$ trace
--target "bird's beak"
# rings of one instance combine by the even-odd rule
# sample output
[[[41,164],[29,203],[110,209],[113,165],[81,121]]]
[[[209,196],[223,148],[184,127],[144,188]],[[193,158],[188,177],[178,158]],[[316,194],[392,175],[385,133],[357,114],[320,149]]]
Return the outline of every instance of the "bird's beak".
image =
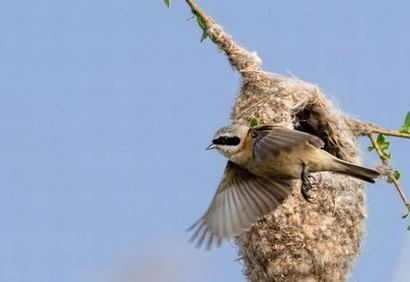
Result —
[[[207,146],[205,150],[211,150],[216,148],[215,144],[211,143],[208,147]]]

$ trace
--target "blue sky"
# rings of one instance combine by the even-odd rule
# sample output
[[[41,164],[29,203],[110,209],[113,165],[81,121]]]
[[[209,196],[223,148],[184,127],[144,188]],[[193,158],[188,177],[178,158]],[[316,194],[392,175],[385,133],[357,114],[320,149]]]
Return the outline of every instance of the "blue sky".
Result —
[[[199,43],[200,31],[183,1],[172,1],[168,10],[161,1],[101,0],[97,1],[3,0],[0,5],[0,281],[10,282],[123,281],[243,281],[235,248],[228,243],[210,252],[195,249],[188,241],[186,228],[204,212],[220,179],[225,162],[222,156],[204,150],[215,130],[227,123],[231,106],[239,85],[239,78],[210,41]],[[410,5],[408,1],[313,1],[238,1],[201,1],[203,8],[217,20],[242,44],[260,55],[265,69],[274,72],[293,75],[316,84],[345,112],[359,118],[393,128],[399,127],[409,108],[410,41],[408,34]],[[349,281],[408,281],[409,274],[410,233],[405,230],[409,222],[401,219],[404,208],[392,186],[381,183],[367,188],[369,212],[366,239]],[[410,194],[408,163],[409,142],[392,139],[393,164],[402,170],[402,182]],[[367,165],[374,165],[378,159],[365,151],[368,141],[362,139],[363,157]]]

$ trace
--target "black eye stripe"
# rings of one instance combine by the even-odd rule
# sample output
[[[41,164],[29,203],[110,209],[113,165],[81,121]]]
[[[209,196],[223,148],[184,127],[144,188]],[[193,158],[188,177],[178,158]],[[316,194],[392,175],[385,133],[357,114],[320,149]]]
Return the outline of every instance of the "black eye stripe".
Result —
[[[234,146],[239,144],[240,142],[240,138],[238,137],[232,137],[222,136],[216,139],[212,140],[213,144],[222,145],[227,145]]]

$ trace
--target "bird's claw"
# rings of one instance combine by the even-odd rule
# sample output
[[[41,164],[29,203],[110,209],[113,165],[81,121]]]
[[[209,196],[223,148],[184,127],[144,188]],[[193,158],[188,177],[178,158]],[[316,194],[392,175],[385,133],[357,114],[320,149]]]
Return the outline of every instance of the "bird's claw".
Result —
[[[313,198],[308,194],[310,194],[309,191],[313,188],[313,184],[311,183],[316,180],[314,176],[310,174],[307,173],[305,169],[303,169],[301,176],[302,183],[301,188],[301,193],[303,197],[307,202],[312,203]]]

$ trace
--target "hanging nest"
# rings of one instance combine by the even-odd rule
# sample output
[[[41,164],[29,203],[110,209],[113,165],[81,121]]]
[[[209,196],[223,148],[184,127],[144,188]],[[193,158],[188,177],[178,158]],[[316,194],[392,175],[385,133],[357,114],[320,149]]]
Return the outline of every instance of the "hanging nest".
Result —
[[[366,217],[365,191],[363,182],[343,175],[329,172],[314,173],[313,193],[315,200],[311,203],[305,200],[300,194],[301,180],[294,180],[294,190],[281,206],[258,221],[251,229],[235,239],[240,257],[244,263],[243,273],[249,281],[344,281],[359,250],[365,230],[364,221]],[[310,133],[322,139],[325,144],[324,149],[336,157],[353,163],[360,164],[357,136],[369,133],[377,127],[359,122],[345,115],[338,109],[323,95],[318,87],[295,78],[270,73],[261,69],[261,60],[255,52],[250,52],[240,46],[227,34],[191,0],[187,0],[202,27],[219,49],[227,55],[230,63],[241,75],[241,87],[233,106],[231,116],[231,122],[249,125],[251,118],[257,118],[259,125],[266,124],[282,126]]]
[[[364,231],[364,221],[366,216],[365,197],[362,182],[350,177],[333,173],[324,172],[314,174],[314,187],[315,199],[313,203],[305,201],[300,192],[300,181],[295,181],[294,190],[282,206],[262,219],[248,231],[236,239],[240,256],[245,263],[243,272],[249,281],[341,281],[345,280],[353,260],[357,256]],[[244,77],[241,89],[234,105],[231,117],[234,122],[248,124],[251,117],[255,116],[262,124],[273,124],[301,130],[320,137],[325,143],[324,149],[339,158],[354,163],[359,163],[358,148],[355,135],[349,127],[343,114],[328,102],[316,86],[296,79],[262,72],[257,72],[250,78]]]

